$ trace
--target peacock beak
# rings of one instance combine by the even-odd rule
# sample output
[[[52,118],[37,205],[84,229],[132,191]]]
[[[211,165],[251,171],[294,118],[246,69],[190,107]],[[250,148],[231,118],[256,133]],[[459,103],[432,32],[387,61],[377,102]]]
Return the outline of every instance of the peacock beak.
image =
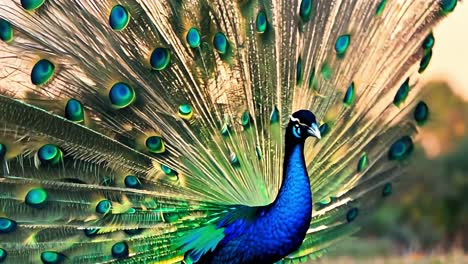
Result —
[[[321,135],[318,125],[315,123],[314,123],[308,128],[307,133],[311,136],[318,138],[316,139],[321,139]]]

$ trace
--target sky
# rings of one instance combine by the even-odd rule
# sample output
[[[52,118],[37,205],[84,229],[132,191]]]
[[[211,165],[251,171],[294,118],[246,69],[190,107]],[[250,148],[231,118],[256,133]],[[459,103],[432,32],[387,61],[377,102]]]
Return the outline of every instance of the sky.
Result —
[[[433,57],[428,69],[425,73],[423,78],[423,82],[435,80],[443,80],[447,81],[457,94],[461,96],[468,102],[468,2],[459,3],[455,11],[449,17],[444,20],[434,29],[434,33],[436,41],[435,47],[433,49]]]

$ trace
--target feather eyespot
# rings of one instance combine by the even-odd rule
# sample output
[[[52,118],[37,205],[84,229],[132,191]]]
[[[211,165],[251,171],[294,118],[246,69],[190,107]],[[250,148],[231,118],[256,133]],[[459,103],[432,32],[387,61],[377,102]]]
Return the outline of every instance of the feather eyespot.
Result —
[[[7,21],[3,19],[0,19],[0,39],[3,41],[8,43],[12,41],[13,39],[13,29],[10,23]]]
[[[2,248],[0,248],[0,263],[2,262],[7,258],[8,254],[6,250]]]
[[[109,18],[109,24],[112,29],[116,31],[121,31],[126,28],[129,23],[130,19],[130,14],[126,8],[120,5],[117,5],[112,8]]]
[[[62,263],[65,259],[65,255],[62,254],[57,252],[51,251],[46,251],[41,253],[41,259],[42,263],[51,264]]]
[[[29,11],[33,11],[37,9],[42,6],[45,2],[45,0],[21,0],[20,2],[22,7],[26,10]]]

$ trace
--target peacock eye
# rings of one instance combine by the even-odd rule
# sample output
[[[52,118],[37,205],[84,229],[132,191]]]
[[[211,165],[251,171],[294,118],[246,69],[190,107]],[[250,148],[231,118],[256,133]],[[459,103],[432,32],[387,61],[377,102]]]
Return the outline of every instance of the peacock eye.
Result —
[[[296,124],[293,128],[292,130],[293,134],[296,138],[301,138],[301,130],[299,124]]]

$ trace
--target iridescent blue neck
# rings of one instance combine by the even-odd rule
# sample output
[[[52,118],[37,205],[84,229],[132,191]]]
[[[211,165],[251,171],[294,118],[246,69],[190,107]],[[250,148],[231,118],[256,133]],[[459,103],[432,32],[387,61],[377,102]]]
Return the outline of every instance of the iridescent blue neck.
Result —
[[[285,155],[283,165],[283,181],[277,197],[274,203],[277,207],[279,205],[284,201],[291,202],[291,195],[298,196],[296,202],[303,202],[307,204],[311,204],[311,195],[309,179],[304,157],[304,141],[286,144],[285,149]]]
[[[310,188],[310,184],[304,157],[304,140],[294,140],[289,137],[287,132],[286,139],[285,154],[283,168],[283,179],[281,187],[275,200],[270,206],[268,217],[273,219],[277,219],[277,227],[280,234],[285,237],[278,237],[287,243],[283,245],[284,253],[288,254],[295,250],[301,245],[310,224],[312,207],[312,196]]]

